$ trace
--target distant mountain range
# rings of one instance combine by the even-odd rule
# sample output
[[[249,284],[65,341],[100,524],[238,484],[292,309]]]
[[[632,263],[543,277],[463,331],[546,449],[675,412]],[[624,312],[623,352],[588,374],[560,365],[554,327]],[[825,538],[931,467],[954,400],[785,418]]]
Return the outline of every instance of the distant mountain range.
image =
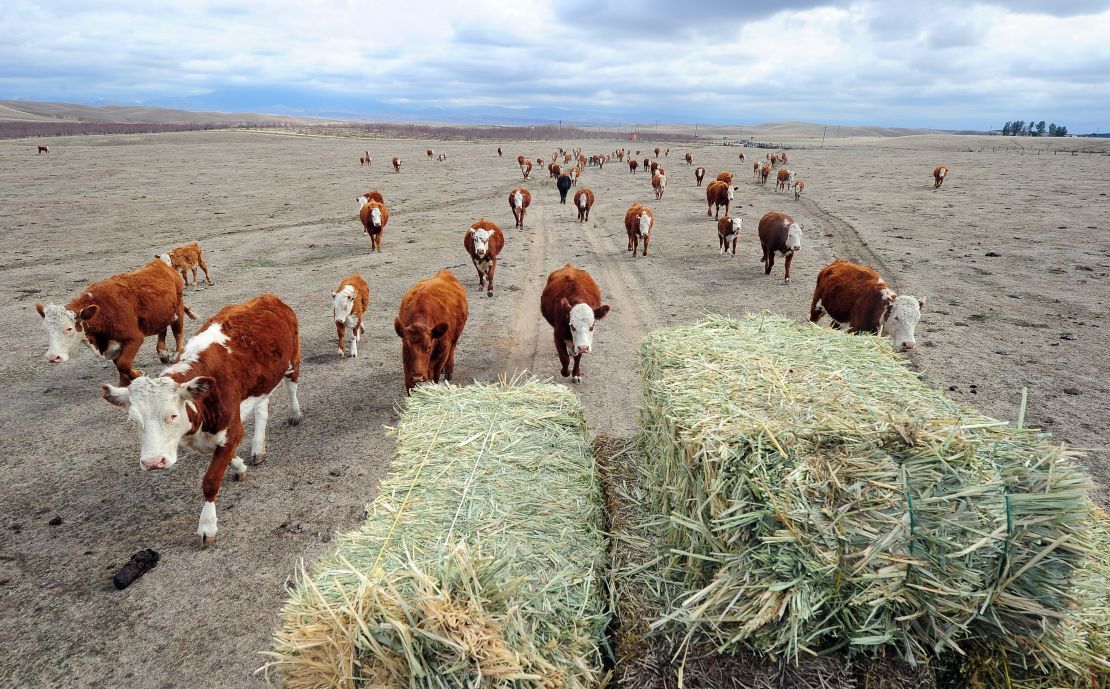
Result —
[[[65,103],[22,101],[0,100],[0,122],[75,122],[100,123],[196,124],[284,123],[302,123],[309,122],[307,118],[245,113],[198,112],[143,106],[111,105],[88,105]]]

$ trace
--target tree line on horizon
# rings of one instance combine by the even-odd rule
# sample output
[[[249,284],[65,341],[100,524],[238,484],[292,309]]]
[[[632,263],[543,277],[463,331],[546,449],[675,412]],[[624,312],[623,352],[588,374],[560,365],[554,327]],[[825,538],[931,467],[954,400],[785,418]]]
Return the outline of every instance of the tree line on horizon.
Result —
[[[1038,122],[1030,121],[1017,120],[1006,122],[1002,129],[1002,136],[1030,136],[1034,137],[1043,136],[1058,137],[1067,136],[1068,131],[1066,126],[1059,126],[1054,123],[1048,124],[1043,120]]]

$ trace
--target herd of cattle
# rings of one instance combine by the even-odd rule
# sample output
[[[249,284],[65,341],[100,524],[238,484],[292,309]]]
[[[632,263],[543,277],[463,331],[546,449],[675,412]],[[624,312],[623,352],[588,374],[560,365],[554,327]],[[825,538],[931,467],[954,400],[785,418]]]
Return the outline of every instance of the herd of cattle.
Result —
[[[246,464],[236,453],[244,432],[242,419],[254,415],[251,464],[261,463],[265,455],[270,396],[281,384],[289,395],[291,425],[302,418],[297,393],[301,362],[299,327],[294,310],[271,293],[220,309],[185,343],[183,319],[197,317],[184,303],[184,287],[197,280],[197,269],[213,284],[200,246],[196,241],[159,255],[144,267],[90,284],[65,305],[35,305],[48,337],[47,361],[61,364],[80,341],[117,366],[118,385],[102,384],[103,399],[124,408],[141,431],[140,467],[147,471],[173,467],[180,444],[213,457],[201,483],[204,500],[197,532],[202,546],[215,540],[217,530],[215,499],[227,469],[237,481],[245,476]],[[404,294],[393,326],[401,341],[405,388],[453,376],[455,351],[469,315],[466,289],[448,269],[415,284]],[[911,349],[924,300],[894,293],[874,270],[839,259],[820,271],[811,302],[810,319],[816,323],[827,312],[836,328],[846,324],[851,332],[888,332],[899,352]],[[591,351],[595,324],[611,311],[590,274],[568,263],[550,274],[540,298],[540,312],[551,326],[562,375],[581,383],[581,357]],[[371,294],[365,280],[357,273],[342,280],[332,294],[339,355],[356,357]],[[774,211],[762,216],[757,229],[766,273],[770,273],[777,253],[784,257],[786,283],[790,282],[790,265],[802,242],[802,226],[786,213]],[[498,224],[482,217],[467,229],[462,240],[478,274],[479,285],[492,298],[497,261],[506,239]],[[632,152],[621,148],[610,154],[587,156],[580,151],[553,150],[548,168],[563,203],[588,166],[601,168],[614,157],[627,162],[632,174],[640,165]],[[731,172],[722,172],[706,186],[707,214],[716,218],[720,252],[735,254],[743,219],[728,215],[736,191]],[[359,217],[374,251],[380,252],[390,212],[380,191],[358,195]],[[649,207],[635,202],[624,215],[629,252],[646,256],[656,216]],[[156,334],[158,358],[169,366],[158,376],[145,376],[132,365],[144,339]],[[523,229],[532,194],[518,186],[507,197],[517,227]],[[667,185],[666,171],[657,160],[643,159],[643,168],[650,171],[656,200],[661,200]],[[580,222],[587,222],[596,194],[583,186],[572,196]],[[784,167],[777,174],[777,191],[793,190],[797,201],[805,184]],[[754,163],[757,179],[765,184],[772,168],[788,160],[784,151]],[[526,182],[534,165],[521,155],[516,159]],[[949,171],[939,164],[934,171],[934,188],[939,188]],[[701,187],[705,167],[694,169],[697,186]],[[373,164],[368,151],[360,157],[360,166]],[[173,332],[176,350],[168,351],[167,334]],[[392,157],[393,169],[400,173],[400,158]],[[685,164],[693,166],[692,153],[685,154]]]

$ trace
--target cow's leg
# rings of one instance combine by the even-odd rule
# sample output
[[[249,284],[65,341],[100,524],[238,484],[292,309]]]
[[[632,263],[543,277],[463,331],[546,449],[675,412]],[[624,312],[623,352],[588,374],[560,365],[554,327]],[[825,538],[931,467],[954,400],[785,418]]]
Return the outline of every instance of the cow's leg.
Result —
[[[707,217],[711,217],[713,213],[712,202],[711,202],[707,204]]]
[[[358,315],[356,322],[351,330],[350,351],[351,358],[357,358],[358,354],[358,342],[361,335],[362,325],[362,317]]]
[[[726,242],[725,238],[719,235],[719,244],[720,254],[723,255],[726,253]]]
[[[181,269],[179,272],[183,278],[184,286],[189,286],[189,277],[187,269]]]
[[[131,381],[143,375],[143,371],[132,368],[132,364],[141,346],[143,340],[140,338],[121,341],[120,346],[119,354],[115,361],[119,377],[119,387],[128,386]]]
[[[572,381],[577,384],[581,383],[580,363],[582,355],[580,354],[574,354],[574,363],[572,377]]]
[[[247,471],[247,464],[237,455],[232,458],[229,464],[229,468],[234,481],[239,482],[245,480]]]
[[[264,461],[266,453],[266,434],[269,415],[269,394],[259,400],[256,405],[254,411],[254,426],[251,451],[251,465],[257,465]]]
[[[300,362],[298,353],[297,361],[290,366],[282,382],[289,397],[290,415],[288,421],[290,425],[296,425],[300,423],[303,417],[297,394]]]
[[[561,364],[561,376],[566,377],[570,374],[569,365],[570,358],[567,350],[566,343],[555,333],[554,337],[555,341],[556,351]]]
[[[488,273],[487,288],[487,296],[492,298],[494,291],[494,277],[496,269],[496,261],[495,259],[491,261]]]
[[[455,352],[457,345],[457,339],[451,343],[447,353],[444,369],[444,376],[447,381],[451,380],[453,375],[455,364]]]
[[[198,275],[198,266],[193,266],[191,270],[192,279],[192,283],[195,285],[199,284]]]
[[[179,360],[184,351],[184,343],[185,339],[184,334],[185,326],[184,322],[185,316],[185,306],[182,298],[177,307],[177,316],[169,327],[175,338],[175,347],[176,359]]]
[[[342,357],[345,355],[343,347],[345,334],[345,322],[340,321],[336,321],[337,341],[338,354]]]
[[[235,454],[235,449],[242,438],[243,432],[241,421],[237,418],[233,418],[227,430],[226,442],[216,448],[209,466],[202,480],[202,490],[205,501],[201,511],[197,532],[199,544],[203,547],[215,541],[217,530],[217,520],[215,501],[224,475]]]
[[[167,341],[167,334],[169,331],[169,326],[160,331],[157,336],[156,351],[159,358],[162,363],[167,364],[171,362],[172,356],[168,350],[166,345]]]
[[[736,252],[736,247],[738,240],[738,235],[737,235],[733,237],[732,246],[732,255],[735,256]]]
[[[648,247],[650,239],[650,235],[646,235],[643,239],[643,243],[642,256],[647,256],[648,252]]]
[[[771,271],[774,264],[774,252],[770,251],[765,248],[764,252],[765,274],[769,274]]]
[[[791,282],[790,269],[793,257],[793,252],[791,252],[787,254],[786,253],[784,266],[785,268],[785,284],[790,284]]]

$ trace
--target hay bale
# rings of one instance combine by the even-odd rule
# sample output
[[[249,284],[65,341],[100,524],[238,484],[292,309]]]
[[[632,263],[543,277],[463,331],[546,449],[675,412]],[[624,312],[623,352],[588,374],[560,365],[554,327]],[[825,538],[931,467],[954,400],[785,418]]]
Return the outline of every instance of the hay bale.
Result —
[[[768,315],[737,321],[713,316],[701,324],[652,333],[641,348],[645,390],[642,441],[652,510],[666,518],[660,529],[669,550],[667,570],[688,593],[654,626],[677,639],[696,633],[725,650],[743,645],[789,661],[843,647],[859,652],[891,651],[915,664],[981,641],[1040,668],[1082,672],[1073,658],[1061,653],[1062,627],[1082,598],[1072,583],[1089,550],[1086,477],[1076,466],[1073,453],[1051,444],[1045,434],[1009,426],[954,403],[912,375],[882,338],[850,336]]]
[[[607,621],[600,582],[606,564],[598,483],[579,401],[563,386],[521,380],[489,385],[431,385],[415,388],[397,428],[398,450],[391,471],[361,528],[338,538],[334,550],[299,578],[283,610],[268,670],[275,670],[286,687],[596,687],[601,667],[599,644]]]

